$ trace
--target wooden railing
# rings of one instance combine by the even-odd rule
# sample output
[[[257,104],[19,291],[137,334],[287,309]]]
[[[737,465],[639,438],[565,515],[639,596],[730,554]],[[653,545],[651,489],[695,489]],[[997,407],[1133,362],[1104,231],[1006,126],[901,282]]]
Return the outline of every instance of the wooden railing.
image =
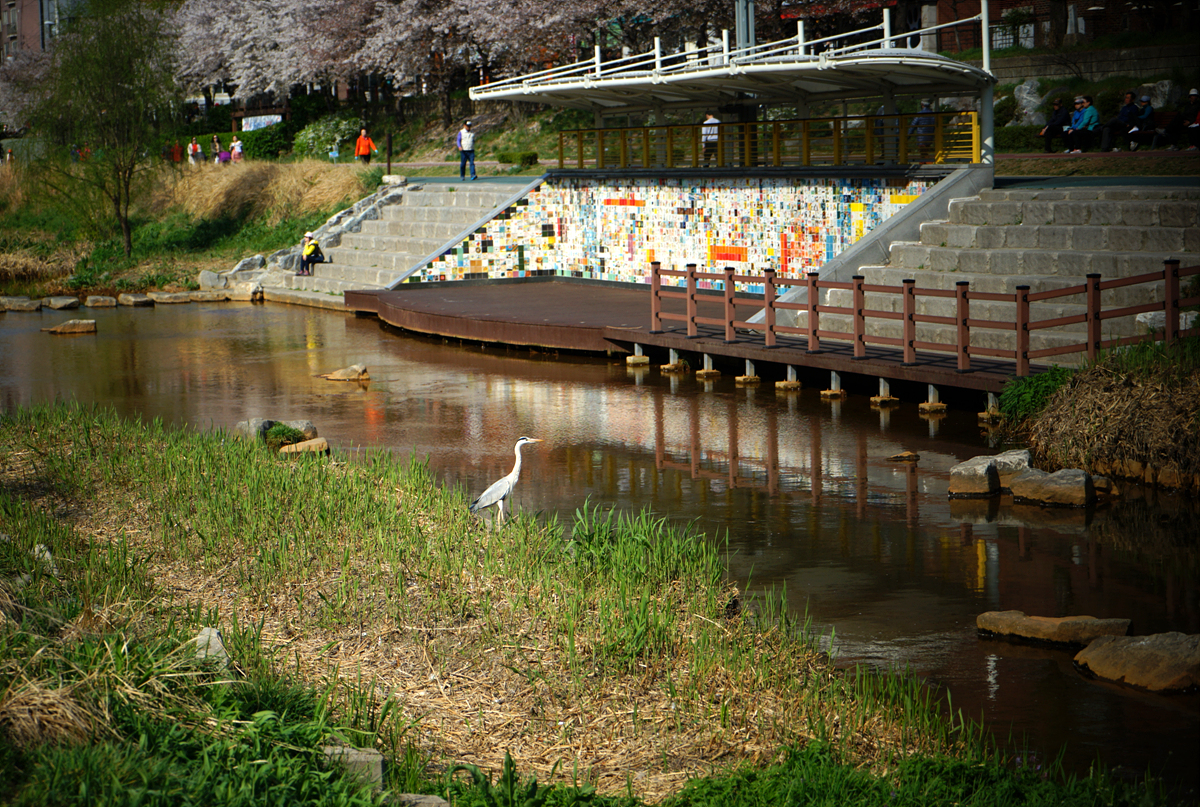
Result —
[[[1200,304],[1200,297],[1181,298],[1181,278],[1200,274],[1200,265],[1181,269],[1179,260],[1167,260],[1162,270],[1103,282],[1100,274],[1087,274],[1085,284],[1034,293],[1021,284],[1011,293],[971,292],[968,281],[957,282],[955,289],[918,289],[911,278],[898,287],[865,283],[861,275],[848,282],[822,281],[814,271],[803,278],[780,278],[770,268],[757,275],[737,275],[730,266],[719,272],[701,272],[694,263],[681,270],[663,269],[658,261],[651,264],[651,332],[662,333],[664,321],[684,321],[688,337],[697,337],[699,324],[723,327],[725,342],[737,341],[737,330],[761,331],[765,347],[776,347],[779,333],[804,336],[808,352],[820,352],[822,338],[852,342],[854,358],[865,358],[868,343],[900,348],[904,364],[918,364],[917,350],[955,353],[959,372],[970,372],[972,355],[1014,360],[1017,376],[1029,375],[1031,361],[1073,353],[1085,353],[1091,359],[1107,348],[1162,338],[1168,344],[1187,336],[1200,335],[1200,326],[1181,331],[1179,313],[1185,307]],[[1165,312],[1165,328],[1161,337],[1154,333],[1102,339],[1103,322],[1153,311]],[[1163,301],[1106,309],[1101,304],[1101,292],[1133,285],[1163,282]],[[1086,341],[1032,351],[1029,338],[1033,331],[1066,326],[1086,322]],[[1031,303],[1082,294],[1085,299],[1083,313],[1050,319],[1030,320]],[[971,346],[971,329],[991,329],[1015,332],[1015,349]],[[971,301],[1015,303],[1014,320],[994,320],[971,317]],[[954,299],[955,316],[917,314],[917,297]],[[954,344],[918,340],[917,326],[924,323],[956,328]],[[901,294],[901,311],[870,310],[865,307],[865,294]],[[901,320],[904,329],[901,337],[867,334],[867,320]],[[852,306],[820,305],[820,292],[834,289],[852,292]],[[833,331],[821,327],[821,314],[844,315],[852,319],[851,332]],[[782,310],[805,312],[808,320],[803,328],[777,324],[777,313]],[[779,287],[806,287],[807,299],[802,304],[779,301]],[[760,324],[736,319],[737,306],[751,306],[765,313]],[[698,285],[707,280],[721,283],[724,295],[700,295]],[[762,297],[737,296],[737,285],[762,285]],[[663,299],[684,299],[685,313],[665,312]],[[721,316],[700,316],[700,306],[721,307]],[[683,278],[683,287],[663,286],[662,279]]]
[[[978,163],[980,159],[980,132],[976,112],[920,113],[737,123],[676,125],[567,131],[559,134],[558,168],[612,170],[645,168],[756,167],[796,167],[928,163]]]

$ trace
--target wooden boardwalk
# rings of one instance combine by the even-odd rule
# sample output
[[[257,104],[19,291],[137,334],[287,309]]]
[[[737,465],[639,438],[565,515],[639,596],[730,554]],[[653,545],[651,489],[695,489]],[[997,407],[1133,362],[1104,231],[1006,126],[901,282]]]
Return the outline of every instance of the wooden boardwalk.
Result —
[[[971,372],[958,372],[954,353],[918,352],[916,364],[903,365],[901,349],[870,345],[861,359],[853,357],[852,342],[821,339],[821,352],[808,354],[804,337],[779,336],[776,348],[765,347],[762,332],[737,332],[734,342],[726,342],[721,326],[699,326],[698,336],[688,338],[683,322],[667,322],[662,333],[651,333],[651,287],[535,277],[528,280],[413,284],[389,291],[346,291],[346,306],[359,313],[375,315],[384,322],[407,331],[464,340],[593,353],[632,353],[635,343],[647,348],[752,361],[757,365],[781,365],[934,385],[940,388],[998,393],[1006,380],[1015,374],[1015,362],[973,358]],[[664,300],[664,312],[684,313],[684,300]],[[762,306],[739,306],[738,319],[748,318]]]

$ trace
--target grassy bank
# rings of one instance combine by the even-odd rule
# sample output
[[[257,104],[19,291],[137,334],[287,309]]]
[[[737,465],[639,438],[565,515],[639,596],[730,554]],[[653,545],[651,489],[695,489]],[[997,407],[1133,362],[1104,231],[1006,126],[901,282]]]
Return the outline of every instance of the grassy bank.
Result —
[[[355,744],[378,747],[393,763],[390,787],[461,793],[460,804],[487,804],[484,787],[445,777],[458,760],[498,773],[510,753],[522,775],[557,785],[551,804],[583,803],[595,787],[606,803],[739,804],[828,802],[875,805],[888,793],[899,803],[1022,803],[1019,793],[1051,804],[1158,802],[1155,791],[1118,785],[1100,777],[1062,785],[1047,767],[1009,765],[960,714],[947,719],[927,691],[910,679],[835,671],[778,593],[751,604],[725,583],[719,546],[645,514],[619,517],[582,507],[570,525],[525,518],[492,533],[468,517],[462,496],[437,486],[422,464],[378,453],[361,462],[280,461],[261,447],[221,436],[121,420],[109,412],[60,406],[10,412],[0,424],[0,591],[0,727],[11,741],[0,754],[0,798],[19,803],[66,803],[85,787],[125,804],[162,781],[154,772],[221,789],[207,803],[235,802],[220,793],[284,793],[297,803],[351,803],[367,795],[322,769],[316,749],[338,730]],[[220,627],[234,663],[229,671],[197,662],[187,641],[202,626]],[[142,803],[182,803],[158,794]]]
[[[33,172],[17,169],[0,172],[0,293],[39,296],[62,293],[112,294],[127,291],[178,291],[193,288],[200,269],[224,271],[249,254],[266,253],[297,243],[301,234],[320,225],[333,213],[360,199],[378,184],[378,173],[309,160],[293,163],[251,162],[235,167],[162,168],[139,207],[133,238],[133,255],[127,258],[101,210],[90,213],[55,197],[39,186]]]
[[[1171,345],[1146,342],[1107,352],[1078,370],[1055,368],[1049,372],[1008,382],[1001,397],[1001,407],[1044,465],[1051,467],[1074,467],[1118,478],[1157,483],[1170,488],[1200,489],[1200,338],[1192,337]]]

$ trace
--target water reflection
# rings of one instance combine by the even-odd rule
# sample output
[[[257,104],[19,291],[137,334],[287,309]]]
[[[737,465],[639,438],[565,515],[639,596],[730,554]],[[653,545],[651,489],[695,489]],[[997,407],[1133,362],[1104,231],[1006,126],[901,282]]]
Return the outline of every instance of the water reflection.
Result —
[[[1195,503],[1136,491],[1111,510],[1046,512],[995,501],[947,501],[949,467],[996,445],[995,433],[979,430],[973,412],[921,417],[912,405],[874,410],[862,399],[822,402],[814,391],[779,393],[625,367],[621,361],[558,360],[537,353],[456,346],[397,336],[369,320],[307,309],[243,304],[196,304],[171,308],[88,311],[100,329],[95,336],[53,337],[38,330],[79,315],[66,312],[0,315],[0,401],[5,407],[60,398],[111,404],[125,414],[208,428],[254,417],[312,420],[337,447],[387,449],[424,458],[445,482],[475,493],[510,469],[514,439],[525,433],[548,442],[526,453],[525,475],[513,498],[515,506],[569,517],[587,500],[628,510],[646,507],[728,543],[730,575],[750,586],[786,585],[791,601],[836,634],[839,655],[882,665],[904,665],[951,689],[956,707],[987,718],[1003,737],[1012,728],[1050,750],[1068,742],[1068,761],[1081,771],[1096,757],[1137,768],[1167,760],[1172,776],[1195,786],[1194,759],[1200,756],[1200,699],[1144,696],[1080,678],[1067,653],[977,640],[974,617],[983,610],[1014,609],[1047,616],[1085,614],[1131,618],[1131,632],[1200,631]],[[373,381],[365,386],[324,381],[316,376],[357,362],[368,365]],[[922,455],[916,464],[887,459],[905,449]]]

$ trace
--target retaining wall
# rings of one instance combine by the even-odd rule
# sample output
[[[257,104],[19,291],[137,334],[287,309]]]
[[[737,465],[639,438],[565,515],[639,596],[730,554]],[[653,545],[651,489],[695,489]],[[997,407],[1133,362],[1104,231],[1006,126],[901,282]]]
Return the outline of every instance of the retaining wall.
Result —
[[[408,281],[430,281],[558,275],[610,281],[649,282],[648,265],[657,260],[670,269],[694,262],[704,267],[731,266],[745,274],[768,266],[791,278],[819,268],[932,187],[937,180],[903,178],[590,178],[552,177],[518,203],[483,226],[461,244],[420,269]]]

